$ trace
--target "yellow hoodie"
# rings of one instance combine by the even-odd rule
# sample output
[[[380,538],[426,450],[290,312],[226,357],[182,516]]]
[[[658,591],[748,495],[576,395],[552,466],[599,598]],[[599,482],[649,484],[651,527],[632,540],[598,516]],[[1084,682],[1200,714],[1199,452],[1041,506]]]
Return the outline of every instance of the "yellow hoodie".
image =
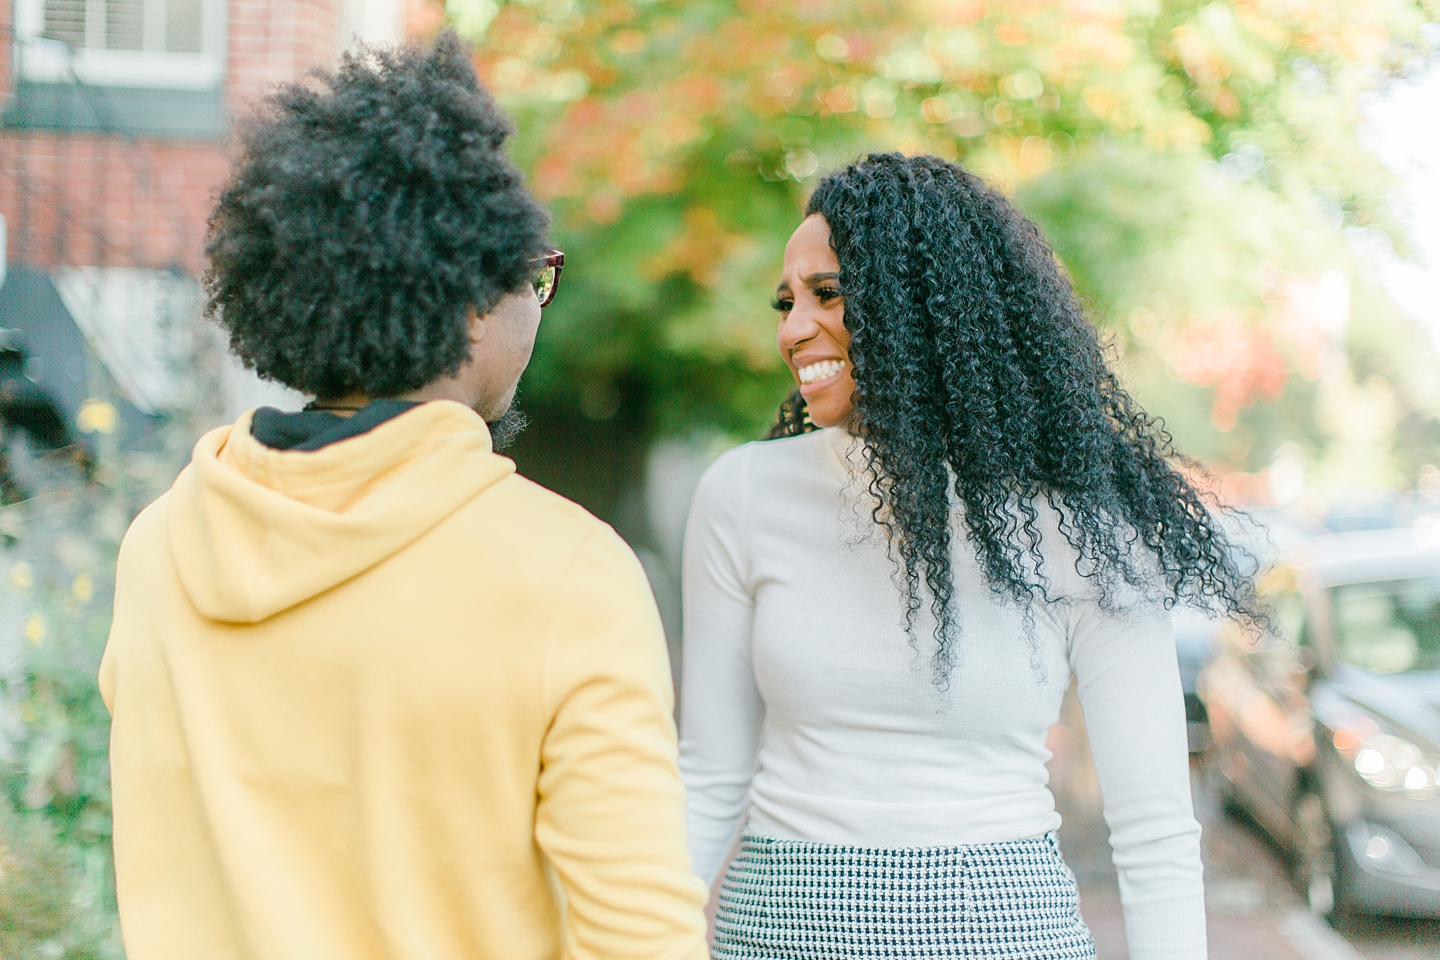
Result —
[[[513,462],[492,453],[484,421],[458,403],[424,403],[364,433],[312,452],[274,451],[250,436],[249,417],[205,435],[172,489],[135,519],[119,554],[114,621],[99,680],[113,719],[111,746],[118,892],[128,960],[539,960],[545,957],[704,960],[704,888],[689,872],[665,643],[642,569],[615,532],[578,507],[514,474]]]

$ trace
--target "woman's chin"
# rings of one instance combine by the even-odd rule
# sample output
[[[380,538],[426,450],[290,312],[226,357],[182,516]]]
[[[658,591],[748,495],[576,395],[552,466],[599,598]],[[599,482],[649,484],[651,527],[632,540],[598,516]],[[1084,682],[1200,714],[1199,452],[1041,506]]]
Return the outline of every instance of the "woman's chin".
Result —
[[[814,400],[807,400],[807,409],[810,419],[816,426],[824,428],[844,425],[849,422],[853,411],[853,404],[847,401],[828,401],[822,397]]]

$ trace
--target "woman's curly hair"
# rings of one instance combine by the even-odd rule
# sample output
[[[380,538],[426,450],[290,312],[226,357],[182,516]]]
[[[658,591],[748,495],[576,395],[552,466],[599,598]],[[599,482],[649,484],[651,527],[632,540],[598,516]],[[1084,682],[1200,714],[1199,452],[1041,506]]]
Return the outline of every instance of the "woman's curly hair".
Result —
[[[1259,613],[1252,580],[1202,496],[1169,462],[1176,457],[1168,432],[1133,401],[1109,367],[1095,330],[1039,230],[996,191],[957,165],[935,157],[877,153],[821,180],[806,209],[825,218],[838,261],[855,389],[856,429],[863,438],[876,519],[891,537],[906,594],[906,622],[912,638],[927,590],[937,624],[934,668],[942,682],[953,664],[958,627],[952,609],[951,489],[962,511],[966,535],[994,592],[1020,605],[1055,601],[1042,559],[1038,504],[1047,503],[1060,515],[1060,531],[1077,556],[1076,569],[1108,604],[1122,583],[1171,605],[1179,600],[1255,622]],[[812,431],[798,393],[784,403],[771,437]]]
[[[232,350],[261,376],[326,400],[356,392],[381,398],[401,394],[456,372],[469,356],[467,310],[485,311],[530,280],[532,259],[547,251],[548,215],[525,187],[522,175],[503,150],[513,125],[478,80],[463,45],[447,30],[431,47],[361,48],[345,55],[336,71],[319,75],[320,90],[292,83],[267,99],[258,115],[241,127],[239,159],[210,220],[207,312],[227,330]]]

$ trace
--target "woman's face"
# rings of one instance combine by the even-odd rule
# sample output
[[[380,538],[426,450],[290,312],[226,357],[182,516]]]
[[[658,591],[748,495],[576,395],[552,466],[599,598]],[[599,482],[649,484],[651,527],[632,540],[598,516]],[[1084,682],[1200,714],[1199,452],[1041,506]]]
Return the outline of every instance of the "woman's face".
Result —
[[[847,425],[852,418],[854,385],[849,357],[850,334],[844,324],[844,301],[839,288],[839,264],[830,243],[830,230],[823,216],[816,214],[807,217],[792,235],[785,248],[782,279],[777,289],[776,309],[782,314],[776,337],[778,347],[806,402],[811,420],[820,427]]]

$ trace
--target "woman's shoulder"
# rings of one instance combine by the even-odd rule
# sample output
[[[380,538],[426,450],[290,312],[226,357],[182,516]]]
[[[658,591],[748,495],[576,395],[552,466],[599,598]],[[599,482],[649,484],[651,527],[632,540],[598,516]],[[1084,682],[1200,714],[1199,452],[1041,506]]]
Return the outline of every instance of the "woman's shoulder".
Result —
[[[1025,527],[1018,540],[1026,547],[1020,560],[1028,577],[1045,583],[1051,595],[1073,603],[1092,600],[1096,584],[1083,573],[1088,567],[1077,540],[1079,530],[1070,511],[1043,493],[1036,496],[1016,501],[1012,507],[1014,518]]]
[[[733,523],[758,511],[763,515],[759,522],[774,522],[819,495],[818,484],[831,485],[835,482],[827,477],[829,449],[828,429],[776,440],[756,440],[722,452],[701,476],[690,511],[703,517],[726,518]]]
[[[825,466],[824,458],[831,446],[830,431],[821,430],[790,437],[744,443],[721,454],[706,471],[705,479],[712,483],[722,482],[731,484],[770,478],[774,473],[809,472]]]
[[[1086,538],[1086,523],[1065,506],[1042,494],[1024,502],[1030,510],[1021,509],[1019,520],[1033,510],[1033,532],[1038,535],[1037,552],[1027,551],[1022,560],[1030,577],[1043,579],[1051,595],[1075,607],[1098,607],[1110,618],[1138,613],[1148,616],[1163,605],[1166,585],[1153,557],[1133,528],[1125,527],[1117,536],[1117,542],[1136,572],[1134,580],[1114,573],[1097,557],[1095,549]],[[1036,568],[1037,553],[1044,566]],[[1028,531],[1021,541],[1028,540]]]

